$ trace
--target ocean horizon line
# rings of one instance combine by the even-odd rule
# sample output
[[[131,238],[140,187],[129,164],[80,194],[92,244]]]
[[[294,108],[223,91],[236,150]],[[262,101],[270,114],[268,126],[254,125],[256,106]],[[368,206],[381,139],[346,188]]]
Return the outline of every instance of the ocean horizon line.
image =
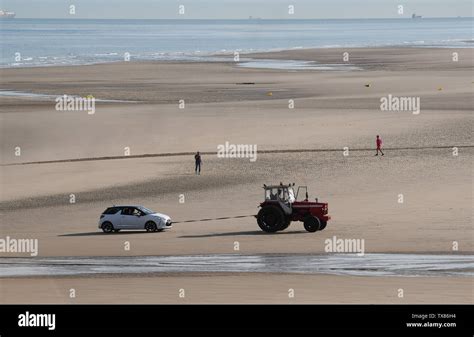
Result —
[[[358,18],[357,17],[351,18],[261,18],[257,17],[253,18],[183,18],[89,18],[73,17],[51,18],[21,17],[17,17],[9,20],[10,22],[20,20],[93,20],[116,21],[250,21],[248,22],[257,21],[289,21],[293,22],[298,21],[339,21],[362,20],[414,20],[410,15],[406,17],[386,17]],[[450,17],[423,17],[415,20],[448,19],[474,19],[474,16],[454,16]]]

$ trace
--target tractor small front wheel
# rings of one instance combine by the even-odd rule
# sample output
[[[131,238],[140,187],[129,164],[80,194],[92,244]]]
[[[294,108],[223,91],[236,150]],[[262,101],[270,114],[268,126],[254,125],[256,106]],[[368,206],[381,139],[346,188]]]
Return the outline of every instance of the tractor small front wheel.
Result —
[[[312,216],[308,216],[304,221],[304,227],[306,231],[310,232],[314,232],[318,231],[321,227],[321,223],[319,219],[316,217]]]
[[[321,224],[319,230],[323,230],[325,229],[327,225],[327,221],[321,221]]]

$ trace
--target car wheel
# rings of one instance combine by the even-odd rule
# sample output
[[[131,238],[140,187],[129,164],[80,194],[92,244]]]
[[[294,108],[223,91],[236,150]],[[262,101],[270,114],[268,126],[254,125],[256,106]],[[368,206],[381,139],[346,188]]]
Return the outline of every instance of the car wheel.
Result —
[[[153,232],[157,230],[157,228],[156,224],[152,221],[148,221],[145,225],[145,230],[148,232]]]
[[[321,225],[320,222],[320,220],[316,217],[312,216],[308,216],[304,221],[304,227],[306,231],[311,232],[315,232],[319,230]]]
[[[114,227],[113,227],[112,223],[108,222],[104,222],[102,225],[102,229],[104,233],[110,233],[114,231]]]

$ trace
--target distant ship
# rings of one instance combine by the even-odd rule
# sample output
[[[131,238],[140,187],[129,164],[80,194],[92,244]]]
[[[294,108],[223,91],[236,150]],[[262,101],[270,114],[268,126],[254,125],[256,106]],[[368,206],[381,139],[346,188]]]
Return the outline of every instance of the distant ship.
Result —
[[[412,19],[421,19],[422,17],[423,16],[417,15],[415,14],[417,13],[413,13],[412,15]]]
[[[17,15],[13,12],[12,12],[0,10],[0,19],[11,19],[15,17]]]

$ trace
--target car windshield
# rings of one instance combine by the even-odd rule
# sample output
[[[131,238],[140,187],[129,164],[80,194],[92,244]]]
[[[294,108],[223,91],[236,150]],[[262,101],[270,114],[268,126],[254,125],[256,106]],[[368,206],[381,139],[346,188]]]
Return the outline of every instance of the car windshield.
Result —
[[[136,207],[140,210],[147,215],[150,214],[155,213],[155,212],[151,210],[141,206],[142,207]]]

